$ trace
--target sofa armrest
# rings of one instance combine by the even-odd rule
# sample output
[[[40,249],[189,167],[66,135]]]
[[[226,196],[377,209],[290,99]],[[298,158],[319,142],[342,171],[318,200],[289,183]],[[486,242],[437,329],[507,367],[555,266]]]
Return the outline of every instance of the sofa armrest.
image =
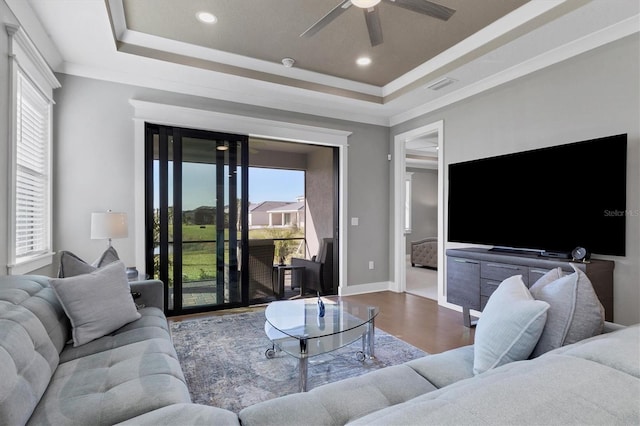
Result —
[[[143,305],[146,307],[156,307],[164,311],[164,289],[163,282],[159,280],[143,280],[141,281],[136,281],[130,282],[130,286],[132,293],[138,293],[141,295],[135,298],[135,303],[138,305]]]

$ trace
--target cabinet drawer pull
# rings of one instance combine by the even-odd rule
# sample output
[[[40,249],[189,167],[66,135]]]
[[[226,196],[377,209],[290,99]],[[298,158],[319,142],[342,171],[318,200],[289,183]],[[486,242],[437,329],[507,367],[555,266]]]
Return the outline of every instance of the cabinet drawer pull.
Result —
[[[472,261],[464,259],[453,259],[455,262],[462,263],[478,264],[478,262],[476,261]]]
[[[530,272],[532,273],[541,274],[543,275],[547,273],[548,271],[549,270],[537,269],[531,269]]]
[[[487,266],[492,267],[500,268],[505,269],[514,270],[518,270],[521,269],[517,266],[507,265],[491,263],[488,263]]]

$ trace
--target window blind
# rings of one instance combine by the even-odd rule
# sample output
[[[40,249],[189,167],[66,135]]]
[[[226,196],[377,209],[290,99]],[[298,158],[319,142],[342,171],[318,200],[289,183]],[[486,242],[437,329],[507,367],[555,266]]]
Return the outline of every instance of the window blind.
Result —
[[[49,251],[49,182],[49,144],[50,104],[47,98],[43,96],[30,80],[25,77],[22,73],[18,71],[17,88],[17,142],[16,147],[15,252],[16,260],[21,258],[35,256]]]

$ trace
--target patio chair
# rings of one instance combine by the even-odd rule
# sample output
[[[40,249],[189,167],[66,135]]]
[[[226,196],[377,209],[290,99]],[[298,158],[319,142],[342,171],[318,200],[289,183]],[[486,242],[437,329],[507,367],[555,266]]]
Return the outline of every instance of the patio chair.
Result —
[[[275,245],[273,240],[269,239],[250,239],[248,242],[248,254],[249,260],[248,264],[249,286],[249,300],[258,299],[275,296],[276,292],[274,274],[274,265]]]
[[[304,266],[304,269],[293,271],[291,285],[292,289],[302,287],[301,294],[309,291],[318,292],[321,294],[334,294],[333,281],[333,238],[323,238],[320,243],[318,254],[311,259],[291,258],[291,266]]]

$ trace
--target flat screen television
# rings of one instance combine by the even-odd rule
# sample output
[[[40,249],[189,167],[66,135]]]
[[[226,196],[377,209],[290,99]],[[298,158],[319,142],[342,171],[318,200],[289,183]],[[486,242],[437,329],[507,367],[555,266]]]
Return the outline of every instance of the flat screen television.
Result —
[[[607,137],[470,161],[450,164],[448,170],[448,241],[486,245],[504,248],[534,250],[560,256],[570,253],[575,247],[580,246],[595,254],[625,256],[625,244],[627,134]]]

